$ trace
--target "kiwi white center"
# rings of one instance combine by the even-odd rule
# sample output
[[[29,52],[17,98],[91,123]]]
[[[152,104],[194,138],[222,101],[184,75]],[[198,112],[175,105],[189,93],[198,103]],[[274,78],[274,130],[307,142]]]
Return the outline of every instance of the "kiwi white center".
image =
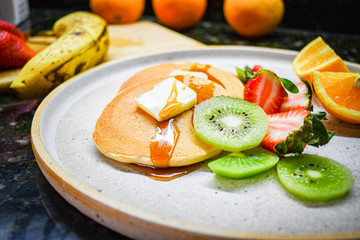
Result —
[[[308,169],[307,171],[306,169],[306,173],[310,178],[314,179],[318,179],[322,177],[322,174],[318,171]]]
[[[225,126],[233,128],[240,128],[240,127],[243,123],[242,119],[236,116],[233,116],[229,115],[224,117],[218,120],[225,125]]]

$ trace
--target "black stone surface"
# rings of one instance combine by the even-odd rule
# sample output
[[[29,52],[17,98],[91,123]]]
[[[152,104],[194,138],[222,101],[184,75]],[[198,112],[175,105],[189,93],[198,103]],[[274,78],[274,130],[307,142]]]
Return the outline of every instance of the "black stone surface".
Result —
[[[126,239],[126,238],[96,223],[82,214],[64,200],[51,186],[40,171],[31,148],[30,131],[32,119],[39,101],[31,101],[21,102],[10,95],[4,94],[0,96],[0,239],[44,239],[48,240],[57,239],[75,240],[82,239]],[[257,46],[284,49],[299,50],[310,41],[318,36],[322,36],[327,43],[345,60],[360,63],[360,34],[337,33],[326,31],[298,29],[281,26],[272,33],[262,38],[249,40],[236,35],[228,25],[222,21],[207,20],[202,22],[195,27],[182,33],[188,36],[209,45],[236,45]],[[54,10],[39,8],[31,10],[31,17],[19,27],[24,31],[28,30],[37,31],[50,29],[55,20],[72,10]],[[145,17],[143,19],[156,21],[154,17]]]

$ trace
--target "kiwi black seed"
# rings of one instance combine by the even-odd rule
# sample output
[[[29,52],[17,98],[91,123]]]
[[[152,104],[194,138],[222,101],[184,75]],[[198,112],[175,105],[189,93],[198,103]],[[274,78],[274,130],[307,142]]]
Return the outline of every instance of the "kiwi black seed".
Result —
[[[351,187],[354,183],[354,179],[349,168],[340,163],[325,157],[307,154],[300,155],[281,159],[277,165],[277,171],[280,182],[289,192],[300,198],[313,201],[325,201],[337,198],[343,196]]]
[[[217,159],[209,163],[208,166],[212,171],[218,175],[229,178],[233,178],[238,179],[253,176],[268,170],[275,166],[279,159],[277,155],[272,152],[261,147],[254,147],[256,148],[246,150],[241,152],[237,152],[231,153],[227,155]]]
[[[237,152],[255,147],[260,144],[268,129],[268,117],[261,107],[257,105],[238,98],[223,96],[216,96],[202,102],[195,107],[193,121],[195,132],[198,138],[207,143],[227,151]]]

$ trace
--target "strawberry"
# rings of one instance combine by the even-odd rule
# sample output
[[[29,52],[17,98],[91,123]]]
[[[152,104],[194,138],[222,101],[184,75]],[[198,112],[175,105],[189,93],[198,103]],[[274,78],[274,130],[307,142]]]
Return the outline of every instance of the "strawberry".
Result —
[[[12,34],[8,31],[0,30],[0,68],[20,67],[24,65],[30,59],[37,53],[29,47],[24,40],[20,38],[16,35]]]
[[[244,69],[236,68],[238,77],[242,82],[245,85],[250,79],[254,77],[256,73],[262,69],[263,68],[259,65],[255,65],[252,69],[248,66],[247,67],[246,65]]]
[[[23,33],[13,25],[11,23],[4,21],[0,19],[0,30],[8,31],[8,32],[17,36],[21,39],[25,41],[25,37]]]
[[[334,134],[334,132],[328,132],[321,121],[326,119],[326,112],[321,112],[317,114],[310,113],[310,111],[303,109],[298,109],[290,111],[271,114],[268,115],[269,119],[269,129],[260,145],[282,156],[287,156],[302,153],[306,145],[310,145],[318,147],[327,143],[328,143]]]
[[[287,92],[288,96],[286,97],[285,98],[280,108],[280,112],[284,112],[292,110],[301,109],[299,108],[310,110],[312,107],[311,103],[312,95],[312,91],[310,86],[306,79],[302,78],[302,82],[296,83],[295,86],[299,89],[299,93],[295,94],[291,93],[292,92]]]
[[[256,75],[247,82],[244,89],[244,100],[254,103],[262,107],[266,114],[277,113],[285,97],[285,91],[280,80],[276,75],[276,74],[266,69],[262,69],[256,73]]]
[[[259,65],[255,65],[251,70],[251,74],[253,75],[262,69],[263,68]]]

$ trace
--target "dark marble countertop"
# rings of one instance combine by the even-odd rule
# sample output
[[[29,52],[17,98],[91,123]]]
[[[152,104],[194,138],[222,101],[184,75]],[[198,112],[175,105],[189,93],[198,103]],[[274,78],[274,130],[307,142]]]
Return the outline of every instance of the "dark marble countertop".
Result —
[[[52,188],[43,175],[38,166],[31,147],[30,132],[31,122],[39,102],[35,101],[20,102],[8,94],[2,94],[0,98],[0,233],[0,239],[69,239],[73,240],[80,239],[126,239],[126,238],[106,228],[86,217],[69,204]],[[195,27],[182,33],[188,36],[209,45],[243,45],[295,50],[299,50],[307,43],[319,35],[345,60],[353,62],[360,63],[360,35],[297,29],[280,26],[272,33],[262,38],[249,40],[236,35],[225,22],[203,21]],[[54,20],[64,15],[65,11],[56,11],[36,9],[32,9],[31,16],[21,27],[26,30],[30,29],[35,31],[47,29],[52,26]],[[154,18],[143,17],[147,20],[154,20]]]

